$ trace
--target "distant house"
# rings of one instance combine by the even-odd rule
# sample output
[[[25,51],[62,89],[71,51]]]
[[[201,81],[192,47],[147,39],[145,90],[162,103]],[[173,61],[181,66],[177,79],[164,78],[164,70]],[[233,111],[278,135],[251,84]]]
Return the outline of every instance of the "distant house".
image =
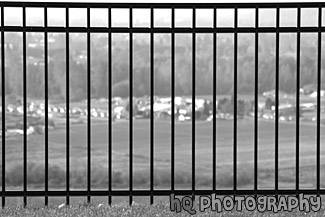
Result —
[[[315,91],[310,94],[308,95],[311,97],[316,98],[318,94],[318,93],[319,92]],[[320,96],[322,97],[325,96],[325,90],[321,90],[320,92]]]
[[[317,91],[317,84],[309,84],[304,86],[303,85],[302,90],[303,94],[307,95],[311,94],[316,91]]]
[[[272,91],[267,91],[263,93],[263,96],[269,98],[275,98],[276,96],[276,91],[274,90],[270,90]],[[284,92],[279,90],[278,92],[279,96],[279,98],[286,98],[287,96],[288,95]]]

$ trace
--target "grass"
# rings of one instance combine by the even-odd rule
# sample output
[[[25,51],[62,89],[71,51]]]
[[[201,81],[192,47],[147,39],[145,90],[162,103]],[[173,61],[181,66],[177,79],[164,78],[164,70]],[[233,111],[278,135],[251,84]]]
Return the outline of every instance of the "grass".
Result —
[[[190,216],[186,211],[182,211],[182,212],[178,214],[170,211],[168,203],[159,203],[152,205],[135,203],[130,206],[123,204],[113,205],[111,206],[103,204],[97,204],[94,203],[90,204],[81,204],[70,206],[65,206],[61,208],[55,207],[40,207],[28,206],[26,209],[20,206],[10,207],[6,207],[0,210],[0,216],[19,216],[30,217],[45,216],[49,217],[72,216],[86,217],[97,216],[139,216],[150,217],[155,216],[159,217],[172,216]],[[206,210],[205,212],[200,212],[197,207],[198,206],[196,203],[197,216],[259,216],[263,217],[266,216],[323,216],[325,212],[324,208],[317,213],[313,212],[308,213],[300,211],[296,209],[291,212],[287,212],[283,211],[277,213],[267,212],[261,213],[257,211],[248,211],[244,209],[240,212],[234,211],[224,211],[220,213],[214,212],[210,210]]]
[[[29,163],[27,169],[29,174],[33,174],[27,176],[27,182],[30,187],[35,188],[42,188],[44,185],[44,173],[45,169],[44,166],[36,163]],[[66,171],[58,166],[49,166],[49,186],[53,188],[64,188],[66,185],[65,174],[66,176]],[[6,185],[17,187],[22,186],[24,182],[23,177],[23,164],[19,164],[7,170],[6,177]],[[103,172],[108,168],[94,167],[91,174],[92,182],[92,188],[97,189],[105,189],[108,185],[108,176],[103,175]],[[75,188],[82,188],[87,185],[87,175],[86,171],[72,170],[74,171],[70,171],[70,187]],[[232,187],[233,183],[233,175],[228,172],[232,169],[228,166],[218,170],[217,183],[217,187]],[[127,188],[129,185],[129,179],[127,171],[113,171],[112,178],[112,185],[121,188]],[[133,182],[134,186],[141,187],[149,186],[150,182],[150,175],[148,170],[135,170]],[[155,170],[154,185],[157,187],[170,187],[170,175],[164,170]],[[175,184],[181,186],[191,186],[192,180],[192,174],[188,171],[178,171],[175,175]],[[237,178],[238,179],[237,186],[241,188],[253,183],[253,173],[249,172],[252,170],[246,170],[244,171],[239,171]],[[207,176],[200,176],[196,178],[196,185],[199,187],[204,187],[209,186],[211,177]],[[2,176],[0,172],[0,182]]]
[[[35,203],[30,202],[33,198],[28,199],[29,206],[25,209],[18,205],[16,198],[8,198],[8,206],[0,210],[0,216],[164,216],[189,216],[185,211],[177,215],[169,211],[169,206],[166,202],[153,205],[137,204],[130,206],[123,204],[128,198],[113,198],[118,204],[112,206],[104,205],[98,207],[98,203],[73,205],[62,209],[52,205],[57,204],[60,199],[51,203],[51,207],[43,207],[44,197]],[[252,119],[238,120],[238,139],[237,188],[242,189],[251,189],[254,181],[253,165],[254,127]],[[134,188],[148,188],[150,179],[149,167],[150,127],[148,120],[134,120],[133,138],[134,152],[133,156],[134,174],[133,180]],[[217,188],[233,188],[233,140],[233,121],[221,121],[217,120]],[[212,122],[197,122],[196,129],[196,189],[212,187]],[[87,185],[86,166],[87,147],[86,124],[71,125],[70,136],[70,188],[84,189]],[[191,187],[192,182],[191,165],[191,123],[182,123],[176,122],[175,143],[175,188]],[[128,188],[129,181],[128,172],[129,152],[128,121],[113,122],[113,188]],[[107,138],[108,127],[106,123],[92,121],[92,169],[92,181],[91,185],[93,189],[107,188],[108,184],[107,167],[108,163]],[[259,121],[259,151],[258,174],[259,188],[272,188],[274,184],[274,122]],[[170,121],[155,121],[155,188],[170,188]],[[293,124],[280,123],[279,140],[279,187],[293,187],[295,183],[295,128]],[[65,125],[63,124],[60,128],[49,132],[49,188],[65,188],[65,152],[66,148]],[[304,186],[315,188],[316,158],[316,126],[306,125],[300,125],[300,183]],[[28,189],[44,190],[44,135],[29,135],[28,140]],[[6,139],[6,189],[11,190],[21,188],[23,184],[22,147],[22,137]],[[218,214],[212,212],[200,213],[201,216],[269,216],[273,213],[244,212],[226,212]],[[281,212],[273,216],[305,216],[305,214],[296,210],[292,213]],[[325,187],[324,176],[324,162],[321,160],[321,188]],[[310,213],[309,216],[320,216],[324,214],[324,208],[318,213]],[[325,143],[325,137],[321,135],[321,144]],[[83,199],[76,198],[79,204]],[[321,154],[323,160],[324,153],[323,148]],[[14,199],[10,204],[9,199]]]
[[[237,188],[242,189],[252,189],[254,182],[254,123],[252,119],[247,118],[237,122]],[[148,120],[134,120],[133,137],[133,184],[135,189],[150,188],[150,124]],[[107,122],[98,122],[92,121],[91,130],[91,173],[92,179],[91,188],[96,189],[107,189],[108,183],[108,140],[107,135],[108,129]],[[72,124],[70,130],[70,188],[85,189],[87,185],[87,124]],[[175,122],[175,188],[190,188],[192,183],[191,165],[192,158],[191,122]],[[120,188],[128,188],[129,180],[129,121],[115,121],[113,125],[113,154],[112,158],[113,178],[113,189]],[[217,170],[217,187],[225,189],[233,188],[233,122],[217,120]],[[170,188],[171,135],[170,121],[156,120],[155,125],[154,143],[155,147],[154,158],[155,188]],[[196,121],[196,189],[211,189],[212,183],[212,123]],[[274,128],[274,122],[266,121],[259,121],[258,188],[274,188]],[[294,187],[295,183],[295,126],[287,123],[280,123],[279,130],[279,188]],[[66,144],[66,130],[64,124],[57,129],[49,132],[49,189],[65,188]],[[310,187],[315,188],[316,184],[316,137],[316,126],[301,124],[300,131],[300,188]],[[45,160],[44,135],[29,135],[27,143],[28,171],[28,189],[44,190],[44,172]],[[21,189],[23,184],[23,140],[22,136],[6,138],[6,188],[10,190]],[[324,183],[324,161],[321,160],[321,184]],[[321,135],[321,144],[325,143],[325,137]],[[323,160],[325,153],[323,148],[320,153]],[[0,146],[0,157],[3,151]]]
[[[150,143],[149,124],[148,120],[134,120],[133,142],[134,150],[133,156],[134,182],[135,187],[148,187],[150,178],[149,168],[150,158],[149,151]],[[252,185],[253,179],[254,124],[252,120],[248,119],[238,121],[237,140],[238,138],[237,155],[238,182],[241,186]],[[176,123],[175,142],[175,186],[191,187],[191,162],[192,158],[191,147],[191,123]],[[232,121],[217,121],[217,184],[223,187],[230,187],[232,183],[233,158]],[[70,172],[72,186],[81,187],[86,185],[87,147],[86,124],[71,125],[70,134]],[[198,122],[196,128],[196,183],[200,186],[211,186],[212,176],[212,138],[211,134],[212,122]],[[128,122],[123,121],[113,123],[113,187],[125,187],[128,183],[129,144],[128,131]],[[92,146],[91,150],[92,160],[92,186],[96,187],[107,186],[108,157],[107,142],[107,123],[100,122],[92,124]],[[156,121],[155,126],[155,187],[169,186],[170,180],[170,121]],[[65,186],[65,171],[66,149],[65,128],[49,131],[49,173],[50,187]],[[295,129],[291,124],[281,123],[279,134],[279,172],[280,182],[294,182],[295,172],[287,173],[287,170],[294,171],[295,165]],[[274,180],[274,123],[262,121],[259,124],[259,179],[260,184],[267,180]],[[307,171],[308,174],[301,178],[301,182],[308,184],[315,175],[316,150],[315,127],[307,125],[301,125],[300,146],[300,162],[301,168],[300,172]],[[28,170],[28,183],[35,186],[41,185],[44,178],[44,135],[29,135],[27,144]],[[18,186],[22,184],[23,162],[22,136],[6,139],[6,160],[7,186]],[[325,143],[323,135],[320,142]],[[320,155],[324,155],[323,149]]]

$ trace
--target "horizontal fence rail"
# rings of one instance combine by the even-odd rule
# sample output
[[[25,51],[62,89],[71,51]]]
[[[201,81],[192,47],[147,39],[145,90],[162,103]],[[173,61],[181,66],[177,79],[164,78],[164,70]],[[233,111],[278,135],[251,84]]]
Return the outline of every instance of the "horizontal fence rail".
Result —
[[[82,3],[22,2],[1,2],[1,50],[2,130],[2,186],[1,190],[2,206],[6,206],[6,197],[22,197],[25,206],[29,197],[44,197],[46,206],[49,202],[49,197],[66,197],[66,203],[70,204],[70,197],[77,196],[87,196],[87,202],[91,202],[91,197],[98,196],[108,197],[108,203],[112,204],[112,196],[128,196],[131,205],[134,196],[150,196],[150,204],[154,204],[154,196],[167,196],[173,193],[180,195],[201,195],[206,194],[227,195],[268,195],[291,194],[296,195],[300,193],[324,195],[325,191],[320,185],[321,157],[321,62],[322,34],[325,30],[322,21],[322,13],[325,3],[197,3]],[[70,111],[70,91],[69,80],[72,79],[69,69],[70,44],[69,33],[86,33],[87,37],[87,70],[87,111],[91,111],[91,82],[92,77],[91,60],[91,33],[107,33],[108,69],[107,73],[108,85],[108,138],[107,150],[108,160],[107,170],[108,174],[108,190],[93,190],[91,185],[92,147],[91,137],[92,129],[92,122],[91,113],[87,112],[87,185],[86,190],[70,190],[70,157],[71,147],[69,111],[66,115],[65,159],[66,163],[66,190],[49,190],[49,113],[48,109],[49,101],[48,65],[49,58],[48,33],[65,33],[66,89],[66,110]],[[195,112],[193,112],[191,122],[191,189],[181,190],[175,187],[176,166],[177,158],[175,154],[175,104],[176,90],[175,86],[176,76],[175,33],[192,33],[192,57],[191,61],[192,87],[192,102],[196,101],[196,79],[199,75],[196,71],[196,56],[197,46],[196,35],[200,33],[207,33],[212,35],[213,39],[212,49],[213,59],[212,67],[213,75],[213,108],[212,131],[217,132],[216,104],[217,96],[217,38],[219,34],[230,33],[234,35],[234,51],[233,55],[234,75],[233,79],[234,93],[232,157],[233,157],[233,188],[226,190],[216,189],[217,175],[217,134],[213,133],[211,142],[212,154],[212,187],[206,190],[196,189],[196,152],[199,147],[196,143],[196,127]],[[254,145],[254,186],[252,190],[243,190],[237,189],[238,158],[237,131],[238,122],[236,117],[238,112],[237,98],[238,74],[238,33],[250,33],[254,35],[255,66],[259,64],[259,33],[275,33],[275,144],[275,164],[274,189],[258,189],[258,155],[259,151],[258,124],[258,92],[259,70],[256,66],[254,70]],[[44,190],[28,191],[27,186],[27,150],[27,69],[26,36],[28,32],[44,33],[44,47],[45,137],[44,145],[45,149],[44,163],[45,167],[45,185]],[[6,86],[6,69],[5,65],[6,59],[5,44],[7,32],[17,32],[22,33],[23,59],[23,133],[23,189],[15,191],[6,189],[6,102],[5,98]],[[279,189],[279,87],[279,69],[280,33],[293,33],[297,34],[296,67],[297,84],[296,93],[296,122],[295,189]],[[112,114],[112,33],[128,33],[129,43],[129,79],[129,134],[129,166],[129,190],[115,190],[112,186],[113,173],[112,162],[113,149]],[[300,166],[299,155],[300,145],[299,141],[300,99],[300,71],[301,33],[317,33],[317,97],[316,148],[316,187],[311,189],[303,189],[299,187]],[[150,157],[150,185],[149,190],[142,190],[134,189],[133,183],[134,147],[133,94],[133,48],[133,37],[135,33],[148,33],[150,37],[150,109],[150,141],[148,145]],[[160,33],[170,34],[171,38],[170,54],[171,108],[170,130],[171,134],[170,155],[170,189],[166,190],[155,189],[154,184],[155,167],[154,162],[155,149],[154,138],[155,129],[154,112],[155,67],[154,63],[155,41],[155,35]],[[26,9],[29,7],[43,8],[44,12],[44,26],[27,26],[26,21]],[[75,27],[69,26],[69,12],[70,8],[85,8],[87,12],[86,27]],[[90,12],[92,8],[103,8],[108,10],[108,27],[91,27]],[[22,8],[22,26],[5,26],[5,10],[8,6]],[[129,17],[129,27],[112,27],[112,20],[111,11],[116,8],[123,8],[128,9]],[[296,9],[297,15],[297,22],[295,27],[280,27],[280,10],[284,8]],[[217,9],[228,9],[234,9],[234,27],[218,27],[217,22]],[[255,19],[253,27],[238,27],[238,10],[246,8],[255,9]],[[65,8],[65,26],[48,26],[48,12],[50,8]],[[150,25],[146,27],[134,27],[133,22],[133,9],[150,9]],[[274,27],[259,27],[260,9],[272,8],[276,10],[276,23]],[[213,21],[211,27],[197,27],[196,22],[196,9],[213,9]],[[175,27],[175,9],[191,9],[192,27]],[[171,27],[156,27],[154,23],[155,9],[171,9]],[[301,8],[314,8],[318,10],[317,26],[301,26]],[[192,103],[192,111],[195,111],[195,103]]]

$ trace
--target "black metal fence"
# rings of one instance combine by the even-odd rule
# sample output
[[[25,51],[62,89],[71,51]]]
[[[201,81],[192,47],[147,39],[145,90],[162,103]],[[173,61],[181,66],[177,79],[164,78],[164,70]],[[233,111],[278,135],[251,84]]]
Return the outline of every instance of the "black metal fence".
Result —
[[[321,131],[320,122],[321,100],[320,96],[321,86],[321,37],[325,29],[322,25],[322,11],[325,3],[187,3],[70,3],[20,2],[1,2],[1,46],[2,102],[2,186],[1,193],[3,206],[6,206],[5,197],[23,197],[25,206],[27,202],[27,197],[45,197],[45,204],[48,204],[48,197],[65,196],[67,205],[71,196],[86,196],[89,203],[92,196],[100,196],[107,197],[110,204],[113,196],[128,196],[131,204],[134,196],[150,196],[150,203],[154,202],[154,196],[167,196],[173,193],[180,195],[197,195],[214,193],[218,195],[260,195],[297,194],[301,193],[310,194],[325,194],[325,190],[320,188],[320,141]],[[87,33],[87,86],[88,94],[87,107],[88,111],[92,108],[90,99],[91,93],[91,57],[90,53],[91,33],[108,33],[108,82],[112,85],[112,64],[111,57],[112,33],[129,33],[129,75],[130,83],[129,94],[131,100],[133,96],[133,33],[150,33],[150,65],[151,81],[150,88],[151,108],[154,103],[154,33],[166,33],[171,35],[171,111],[175,111],[175,33],[192,33],[192,80],[192,99],[194,103],[196,96],[195,70],[196,62],[196,33],[209,33],[213,35],[213,132],[216,132],[216,76],[217,64],[216,60],[217,50],[216,38],[218,34],[227,33],[234,34],[234,118],[237,113],[237,49],[238,33],[255,33],[255,65],[258,61],[259,33],[275,33],[276,37],[275,90],[275,172],[275,189],[258,189],[258,114],[258,67],[255,67],[255,86],[254,157],[254,190],[237,190],[237,117],[233,121],[233,190],[216,190],[216,157],[217,153],[216,142],[216,134],[214,133],[211,141],[212,153],[212,187],[205,190],[196,190],[195,185],[195,169],[196,165],[195,156],[196,151],[195,134],[196,127],[195,118],[192,118],[192,188],[188,190],[175,190],[175,113],[171,112],[171,181],[169,190],[159,190],[154,188],[154,175],[155,171],[154,160],[154,111],[151,109],[150,132],[150,190],[137,190],[133,188],[133,118],[129,119],[129,190],[112,190],[112,116],[108,115],[108,154],[109,158],[108,167],[108,190],[92,190],[91,183],[91,115],[89,111],[87,115],[87,190],[83,191],[71,190],[69,186],[70,163],[70,137],[69,112],[66,117],[66,189],[59,191],[50,191],[48,185],[49,169],[48,113],[48,33],[65,33],[68,37],[70,33]],[[318,33],[317,93],[317,158],[316,189],[299,189],[299,151],[296,151],[296,181],[294,190],[278,189],[279,179],[278,173],[279,119],[279,33],[297,33],[297,87],[300,87],[300,36],[302,32]],[[44,33],[45,99],[45,189],[37,191],[27,191],[27,111],[26,76],[26,36],[27,32],[35,32]],[[23,118],[24,122],[23,151],[23,177],[24,183],[22,191],[7,191],[6,186],[6,128],[5,73],[5,32],[21,32],[23,36]],[[87,27],[69,27],[69,8],[87,8]],[[90,23],[90,8],[108,8],[108,27],[92,27]],[[36,7],[44,9],[44,26],[26,26],[26,7]],[[65,8],[66,14],[66,27],[48,26],[48,8]],[[22,26],[6,26],[4,12],[5,7],[22,7]],[[113,8],[126,8],[129,12],[129,27],[112,27],[111,12]],[[137,8],[145,8],[150,9],[150,27],[133,27],[133,10]],[[259,27],[259,13],[261,8],[271,8],[276,9],[276,27]],[[281,8],[291,8],[297,10],[297,27],[280,27],[280,12]],[[234,9],[234,27],[217,27],[217,9],[229,8]],[[301,26],[301,8],[318,8],[318,26],[312,27]],[[242,8],[250,8],[255,10],[255,27],[238,27],[238,10]],[[163,8],[171,9],[171,27],[155,27],[154,22],[154,9]],[[192,27],[175,27],[175,9],[186,8],[192,10]],[[196,9],[204,9],[202,8],[213,9],[213,27],[196,27]],[[296,150],[299,150],[299,113],[300,97],[299,88],[297,88],[296,97]],[[69,111],[69,49],[66,49],[66,106]],[[109,114],[112,114],[112,91],[109,91],[108,104]],[[133,101],[130,100],[130,117],[133,117]],[[66,46],[69,47],[69,37],[66,38]],[[195,103],[192,104],[192,111],[195,111]]]

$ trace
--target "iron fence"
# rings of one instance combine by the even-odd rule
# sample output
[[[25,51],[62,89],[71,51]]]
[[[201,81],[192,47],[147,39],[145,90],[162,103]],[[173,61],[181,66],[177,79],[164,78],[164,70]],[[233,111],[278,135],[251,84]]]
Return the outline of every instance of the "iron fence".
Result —
[[[33,2],[1,2],[1,62],[5,63],[5,32],[19,32],[23,34],[23,118],[24,122],[23,151],[23,191],[10,191],[6,189],[6,115],[6,104],[5,97],[2,97],[2,185],[1,194],[3,207],[6,203],[6,197],[23,197],[26,206],[28,197],[45,197],[45,202],[47,206],[49,197],[66,196],[66,204],[70,203],[70,197],[79,196],[86,196],[89,203],[92,196],[100,196],[107,197],[110,204],[113,196],[128,196],[131,204],[134,196],[150,196],[150,203],[154,202],[154,196],[167,196],[173,193],[180,195],[198,195],[215,193],[217,195],[268,195],[291,194],[325,194],[325,190],[320,188],[320,141],[321,131],[320,122],[321,100],[320,96],[321,86],[321,37],[325,29],[322,25],[322,11],[325,3],[186,3],[67,3]],[[66,47],[69,47],[69,33],[87,33],[87,108],[89,112],[92,107],[90,98],[91,94],[91,38],[90,33],[108,33],[108,77],[109,89],[112,85],[112,33],[129,33],[129,95],[132,100],[133,96],[133,33],[150,33],[150,107],[154,107],[154,35],[158,33],[165,33],[171,35],[171,137],[171,181],[169,190],[154,189],[154,175],[155,171],[154,160],[154,110],[150,109],[150,190],[138,190],[133,188],[133,118],[129,119],[129,190],[112,190],[112,116],[108,116],[109,129],[108,134],[108,190],[92,190],[91,183],[91,113],[87,112],[87,191],[70,190],[70,136],[69,113],[66,116],[66,190],[49,190],[49,169],[48,100],[48,33],[66,33]],[[196,128],[194,112],[192,120],[192,177],[192,186],[190,190],[180,190],[175,188],[175,111],[175,60],[175,33],[192,33],[192,98],[192,103],[196,98],[196,69],[196,33],[208,33],[213,35],[213,132],[216,132],[216,94],[217,47],[216,40],[218,34],[227,33],[234,34],[234,108],[234,118],[237,113],[237,89],[238,33],[253,33],[255,37],[255,65],[258,60],[259,33],[275,33],[276,37],[275,54],[275,145],[275,170],[274,189],[258,189],[258,182],[258,100],[258,81],[259,69],[255,67],[255,83],[254,153],[254,190],[237,190],[237,117],[233,121],[233,190],[222,190],[216,189],[216,175],[217,135],[213,133],[211,144],[212,150],[212,187],[203,191],[195,188],[195,170],[196,164],[195,157],[196,151],[195,134]],[[299,117],[300,95],[298,87],[296,94],[296,155],[296,177],[295,189],[279,189],[278,162],[279,146],[279,33],[296,33],[297,37],[297,84],[300,88],[300,36],[301,32],[318,33],[317,45],[318,49],[317,76],[317,118],[316,189],[299,189]],[[45,190],[27,191],[27,115],[26,62],[26,35],[30,32],[44,33],[45,109]],[[69,8],[87,8],[87,27],[69,27]],[[90,8],[103,8],[108,9],[108,27],[92,27],[90,23]],[[26,7],[35,7],[44,9],[44,26],[26,26]],[[9,26],[5,25],[4,7],[22,7],[22,26]],[[64,8],[66,12],[66,27],[48,26],[48,8]],[[129,27],[112,27],[111,10],[115,8],[126,8],[129,12]],[[281,8],[294,8],[297,12],[297,27],[280,27],[280,12]],[[238,9],[247,8],[255,9],[255,27],[238,27]],[[276,27],[259,27],[259,10],[265,8],[271,8],[276,9]],[[312,27],[301,26],[301,8],[318,8],[318,26]],[[150,27],[134,27],[132,10],[139,8],[150,9]],[[234,9],[234,27],[217,27],[217,10],[226,8]],[[171,10],[171,27],[155,27],[154,22],[154,9],[166,8]],[[192,9],[192,27],[175,27],[175,9]],[[196,9],[213,9],[213,27],[196,27]],[[69,112],[69,50],[66,49],[66,107]],[[2,94],[5,95],[5,65],[1,63],[2,83]],[[112,91],[109,91],[108,104],[109,114],[112,114]],[[130,118],[133,116],[133,101],[130,100]],[[192,104],[192,110],[195,111],[195,103]]]

